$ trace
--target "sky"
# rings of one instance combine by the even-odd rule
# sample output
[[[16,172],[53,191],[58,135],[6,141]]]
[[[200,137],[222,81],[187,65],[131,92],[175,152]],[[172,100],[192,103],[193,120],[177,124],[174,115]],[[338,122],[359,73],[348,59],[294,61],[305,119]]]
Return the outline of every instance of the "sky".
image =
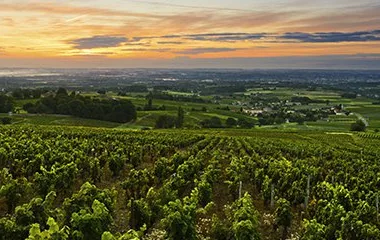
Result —
[[[190,68],[299,68],[380,69],[380,2],[376,0],[320,0],[316,1],[302,0],[146,0],[0,0],[0,67],[50,67],[57,68],[82,67],[91,68],[106,67],[127,68],[131,67]]]

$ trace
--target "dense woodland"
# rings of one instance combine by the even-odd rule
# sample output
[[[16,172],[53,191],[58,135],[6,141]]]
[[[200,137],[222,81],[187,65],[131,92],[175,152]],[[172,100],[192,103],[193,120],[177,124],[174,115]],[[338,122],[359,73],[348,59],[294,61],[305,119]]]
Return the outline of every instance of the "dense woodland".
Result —
[[[0,113],[7,113],[13,110],[13,105],[12,98],[8,96],[1,94],[0,95]]]
[[[379,198],[379,139],[369,134],[360,135],[311,133],[252,132],[248,133],[231,130],[225,132],[172,130],[158,131],[122,131],[82,128],[63,128],[19,127],[1,127],[0,136],[0,239],[211,239],[304,239],[379,239],[380,231],[378,202]]]
[[[137,113],[134,105],[129,100],[111,99],[101,99],[82,96],[73,92],[69,95],[65,88],[59,88],[56,93],[44,97],[34,104],[32,103],[28,103],[23,106],[24,110],[30,113],[58,114],[69,115],[85,118],[102,120],[114,122],[125,123],[136,119]]]

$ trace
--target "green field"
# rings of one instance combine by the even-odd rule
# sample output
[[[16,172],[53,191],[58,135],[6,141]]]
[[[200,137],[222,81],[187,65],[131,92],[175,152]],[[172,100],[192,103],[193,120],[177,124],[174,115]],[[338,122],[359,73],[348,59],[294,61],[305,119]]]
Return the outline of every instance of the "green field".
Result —
[[[10,117],[13,119],[13,125],[36,125],[59,126],[83,126],[92,127],[109,128],[113,128],[118,126],[121,124],[105,121],[96,120],[90,119],[86,119],[69,116],[62,115],[36,114],[14,114]],[[0,114],[0,117],[9,117],[9,114]]]
[[[277,97],[283,100],[288,100],[295,96],[300,97],[308,97],[313,100],[319,100],[328,101],[329,106],[343,104],[345,109],[352,112],[354,114],[339,116],[330,115],[328,121],[324,120],[319,120],[316,122],[307,122],[301,125],[295,124],[287,124],[257,127],[255,129],[273,129],[284,130],[288,129],[299,130],[326,131],[349,131],[351,124],[355,122],[358,118],[355,114],[359,114],[365,118],[369,122],[368,131],[371,132],[380,128],[380,105],[373,105],[371,99],[362,98],[352,99],[342,98],[338,92],[323,90],[309,91],[300,89],[296,90],[285,88],[277,88],[273,90],[264,90],[257,88],[251,89],[244,93],[239,93],[229,96],[223,96],[217,101],[213,100],[213,96],[202,96],[202,98],[210,100],[210,103],[179,102],[175,101],[156,99],[153,100],[153,106],[157,108],[164,106],[165,110],[146,111],[140,110],[137,113],[137,119],[133,122],[121,124],[102,121],[57,115],[27,115],[23,110],[18,114],[13,114],[13,124],[19,125],[24,124],[45,125],[84,126],[129,129],[154,128],[156,120],[162,115],[169,115],[175,117],[179,107],[183,108],[185,112],[185,118],[184,127],[189,128],[199,128],[201,121],[206,120],[212,117],[219,117],[223,124],[227,118],[244,119],[257,122],[257,118],[240,113],[240,106],[236,105],[237,101],[246,101],[241,96],[248,96],[258,94],[263,94],[268,97]],[[144,96],[148,93],[134,93],[129,96],[121,97],[117,96],[115,92],[109,92],[105,95],[100,95],[95,92],[82,93],[87,96],[106,98],[118,98],[130,100],[138,109],[143,109],[147,102]],[[303,110],[324,108],[328,105],[324,103],[312,103],[307,105],[294,106],[294,110]],[[20,109],[24,104],[31,101],[36,103],[37,99],[32,100],[15,100],[15,106]],[[166,91],[166,93],[178,96],[188,96],[193,94],[182,92]],[[231,110],[220,110],[227,107]],[[1,114],[2,118],[8,114]]]

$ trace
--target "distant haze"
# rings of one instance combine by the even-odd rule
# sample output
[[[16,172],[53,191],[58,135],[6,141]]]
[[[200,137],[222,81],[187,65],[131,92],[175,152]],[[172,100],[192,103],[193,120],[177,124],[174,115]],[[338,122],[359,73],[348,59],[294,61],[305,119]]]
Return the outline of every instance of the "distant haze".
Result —
[[[368,70],[373,69],[377,70],[380,69],[380,58],[364,56],[351,55],[349,56],[322,56],[300,57],[281,57],[259,58],[228,58],[206,59],[177,58],[171,59],[110,59],[106,58],[84,59],[40,59],[37,61],[34,59],[0,59],[0,67],[46,68],[184,68],[232,68],[255,69],[350,69],[357,69]]]

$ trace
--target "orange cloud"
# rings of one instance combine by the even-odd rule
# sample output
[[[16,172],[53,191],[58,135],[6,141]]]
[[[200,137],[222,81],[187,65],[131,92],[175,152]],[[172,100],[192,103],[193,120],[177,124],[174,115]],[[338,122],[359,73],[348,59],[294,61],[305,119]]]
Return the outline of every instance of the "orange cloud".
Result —
[[[256,11],[233,9],[223,9],[182,6],[177,6],[176,11],[166,11],[144,12],[139,9],[120,9],[110,6],[97,7],[89,1],[75,6],[75,1],[43,3],[36,1],[23,3],[0,3],[0,13],[4,15],[0,20],[0,45],[11,57],[33,57],[40,58],[66,56],[90,58],[102,56],[110,59],[133,58],[172,58],[185,55],[201,58],[260,57],[323,55],[331,54],[380,53],[380,45],[376,42],[380,35],[372,30],[380,29],[379,7],[368,7],[353,9],[348,8],[340,11],[332,12],[312,11],[306,9],[289,8]],[[363,31],[372,32],[369,34],[356,33]],[[342,32],[341,36],[331,32]],[[321,31],[328,33],[323,34],[317,33]]]

